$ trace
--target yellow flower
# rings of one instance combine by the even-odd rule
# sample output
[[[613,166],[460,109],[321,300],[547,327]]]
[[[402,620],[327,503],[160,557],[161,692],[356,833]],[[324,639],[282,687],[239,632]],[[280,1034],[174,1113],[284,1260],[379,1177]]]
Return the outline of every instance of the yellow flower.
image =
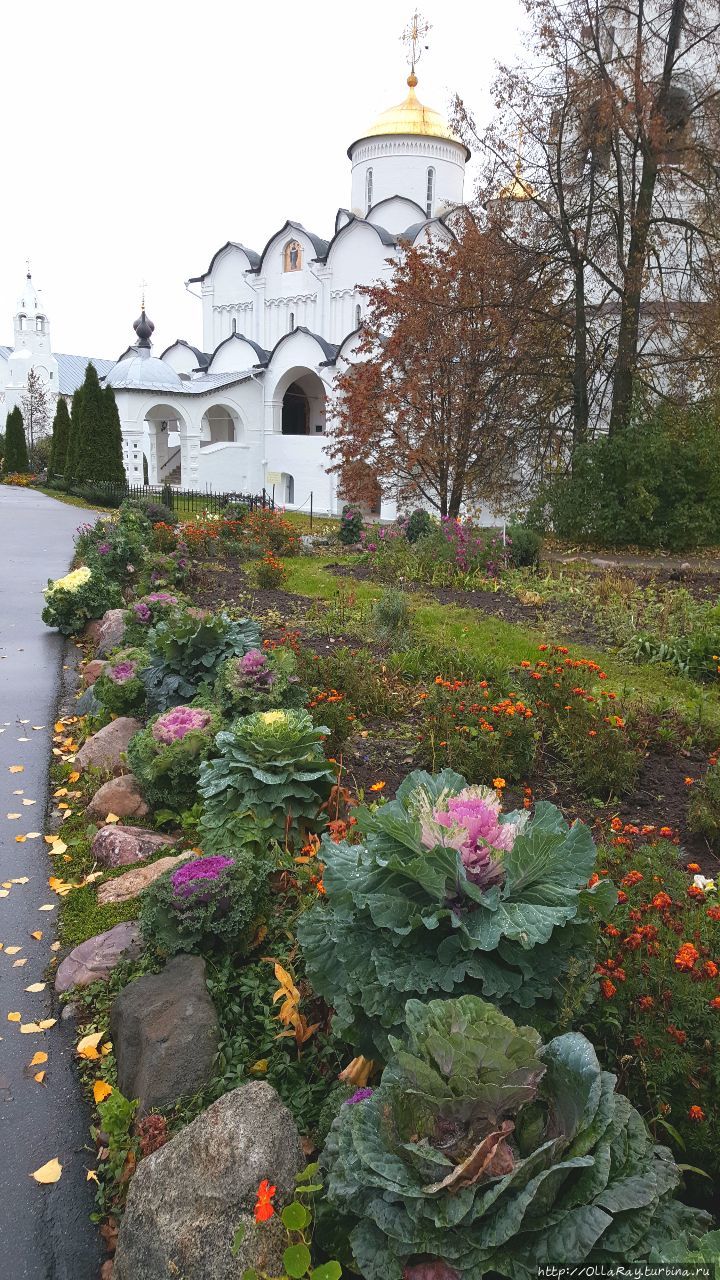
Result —
[[[385,785],[386,785],[385,781],[378,781],[371,785],[369,789],[374,792],[378,792],[384,789]]]
[[[506,787],[506,780],[501,777],[495,777],[492,784],[496,789],[500,790]]]

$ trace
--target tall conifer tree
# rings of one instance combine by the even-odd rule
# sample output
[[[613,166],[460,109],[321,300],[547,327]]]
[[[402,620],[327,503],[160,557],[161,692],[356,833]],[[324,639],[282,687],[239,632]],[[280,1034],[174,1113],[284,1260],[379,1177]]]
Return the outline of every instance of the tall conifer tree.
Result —
[[[22,414],[19,407],[14,407],[8,415],[6,423],[6,441],[4,465],[4,471],[9,474],[28,473],[29,469],[28,455]]]
[[[48,467],[49,476],[56,474],[65,475],[70,429],[70,416],[65,398],[60,396],[57,405],[53,424],[51,449]]]
[[[75,470],[75,479],[80,483],[97,481],[102,475],[106,414],[105,403],[97,372],[93,364],[89,362],[86,368],[77,425],[77,452],[74,456]]]
[[[105,407],[105,432],[99,461],[102,467],[102,474],[99,478],[108,482],[121,484],[125,482],[126,477],[123,456],[121,424],[113,389],[109,385],[102,391]]]
[[[80,433],[80,413],[83,389],[81,385],[74,393],[73,396],[64,474],[66,482],[75,481],[77,474],[77,464]]]

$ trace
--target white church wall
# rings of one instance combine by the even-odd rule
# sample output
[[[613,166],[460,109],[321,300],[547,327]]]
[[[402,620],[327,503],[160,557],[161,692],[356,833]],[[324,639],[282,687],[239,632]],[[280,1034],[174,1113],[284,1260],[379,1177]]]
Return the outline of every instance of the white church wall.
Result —
[[[198,361],[193,351],[187,346],[181,343],[175,343],[163,353],[162,358],[172,368],[178,373],[191,374],[198,366]]]
[[[259,357],[254,347],[239,336],[232,337],[225,341],[215,353],[209,367],[208,371],[212,373],[239,372],[250,369],[258,363]]]
[[[465,161],[465,151],[461,144],[427,137],[407,136],[386,136],[360,140],[352,150],[352,209],[363,214],[367,211],[367,171],[372,167],[372,204],[401,193],[425,209],[428,201],[428,169],[434,169],[431,215],[441,212],[446,205],[462,202]],[[386,222],[387,230],[400,232],[404,227]]]
[[[309,511],[311,492],[314,511],[331,512],[335,510],[335,480],[327,474],[328,459],[324,451],[328,444],[326,436],[287,436],[272,434],[265,437],[266,453],[265,487],[270,494],[274,483],[276,502],[286,506],[285,483],[280,476],[291,476],[293,480],[294,501],[286,505]]]
[[[367,221],[397,233],[402,233],[406,228],[426,218],[426,204],[421,205],[413,200],[398,196],[382,200],[374,205],[367,215]]]
[[[199,486],[202,491],[210,489],[216,492],[246,492],[257,487],[257,462],[250,445],[243,442],[207,444],[201,448],[198,469]]]

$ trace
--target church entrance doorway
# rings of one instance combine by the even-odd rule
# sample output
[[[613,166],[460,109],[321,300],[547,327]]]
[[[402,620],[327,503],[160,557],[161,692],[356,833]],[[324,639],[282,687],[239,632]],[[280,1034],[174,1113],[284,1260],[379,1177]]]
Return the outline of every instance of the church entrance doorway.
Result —
[[[283,396],[282,409],[282,435],[305,435],[309,433],[310,408],[308,398],[305,392],[298,382],[292,382]]]

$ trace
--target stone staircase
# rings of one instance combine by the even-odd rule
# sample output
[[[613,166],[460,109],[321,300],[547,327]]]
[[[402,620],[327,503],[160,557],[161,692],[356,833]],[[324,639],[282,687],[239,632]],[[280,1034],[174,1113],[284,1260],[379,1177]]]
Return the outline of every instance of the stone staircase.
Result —
[[[179,465],[162,477],[162,483],[172,486],[180,486],[181,482],[181,467]]]

